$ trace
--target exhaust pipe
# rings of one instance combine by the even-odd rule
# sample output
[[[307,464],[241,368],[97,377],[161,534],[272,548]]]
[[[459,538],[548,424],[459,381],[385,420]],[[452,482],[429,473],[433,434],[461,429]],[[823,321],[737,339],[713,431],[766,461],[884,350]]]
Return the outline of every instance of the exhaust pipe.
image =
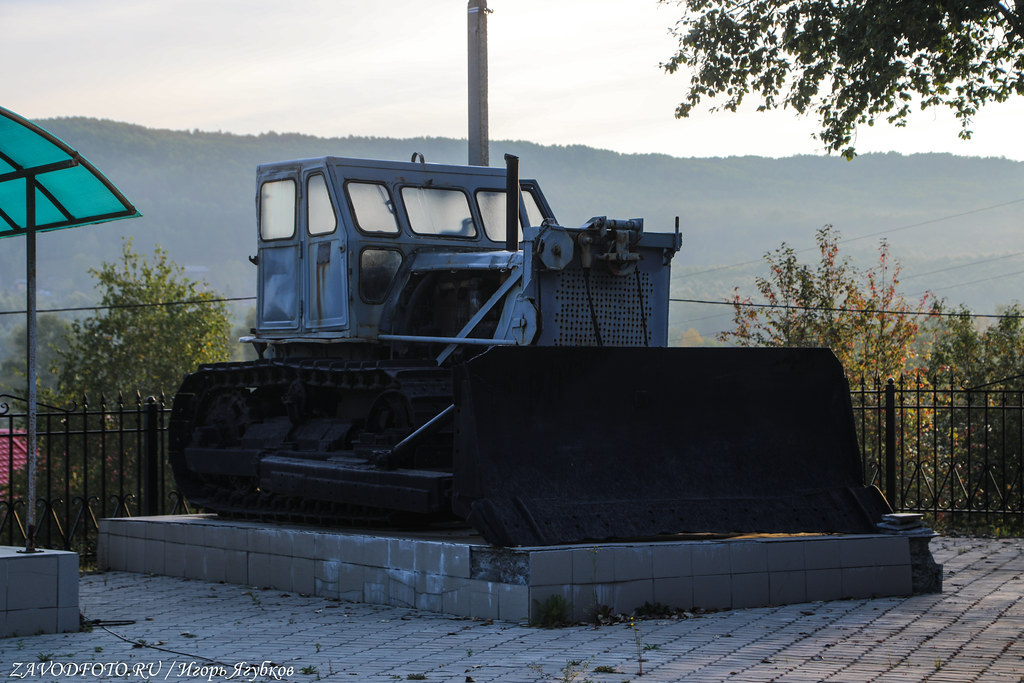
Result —
[[[520,193],[519,170],[519,157],[506,153],[504,157],[506,165],[506,251],[518,251],[519,247],[518,241]]]

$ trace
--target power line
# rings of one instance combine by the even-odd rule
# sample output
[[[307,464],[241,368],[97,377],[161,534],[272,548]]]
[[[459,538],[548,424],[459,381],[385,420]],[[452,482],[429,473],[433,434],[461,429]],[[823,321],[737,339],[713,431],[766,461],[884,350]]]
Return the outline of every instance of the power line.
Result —
[[[976,266],[1016,257],[1024,254],[1024,252],[1016,252],[1010,254],[974,261],[958,265],[920,273],[915,273],[901,278],[901,280],[908,280],[964,268]],[[962,286],[960,285],[952,285],[951,287]]]
[[[111,306],[93,306],[39,309],[37,313],[60,313],[128,309],[156,307],[163,307],[198,304],[210,304],[217,303],[256,300],[254,296],[246,297],[226,297],[192,300],[185,300],[166,302],[109,305]],[[28,310],[15,310],[11,311],[0,311],[0,316],[7,315],[26,314]]]
[[[1024,269],[994,276],[948,286],[935,288],[938,290],[945,290],[977,284],[1019,275],[1024,274]]]
[[[1024,198],[1017,199],[986,206],[955,214],[948,215],[915,223],[844,239],[838,241],[839,244],[846,244],[869,238],[898,232],[980,213],[1024,202]],[[724,270],[760,263],[764,259],[761,258],[742,262],[710,268],[682,275],[686,277],[692,277]],[[814,250],[817,247],[811,246],[794,250],[796,254]]]
[[[871,233],[840,241],[840,243],[848,243],[882,235],[889,234],[936,223],[952,219],[959,218],[1024,202],[1024,198],[1018,199],[978,208],[960,213],[945,216],[899,227]]]
[[[669,302],[680,303],[688,303],[712,305],[723,305],[737,307],[794,310],[826,312],[868,314],[884,314],[935,317],[959,317],[965,315],[972,318],[983,318],[1006,319],[1024,317],[1020,315],[986,314],[954,312],[924,311],[905,311],[882,309],[859,309],[843,307],[832,307],[792,305],[769,304],[749,302],[737,302],[674,298],[670,298]]]

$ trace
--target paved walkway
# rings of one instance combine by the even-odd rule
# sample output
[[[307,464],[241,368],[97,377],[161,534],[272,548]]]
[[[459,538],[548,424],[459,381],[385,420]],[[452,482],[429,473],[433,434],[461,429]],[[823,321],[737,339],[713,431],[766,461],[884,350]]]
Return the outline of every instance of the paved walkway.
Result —
[[[82,577],[80,604],[85,617],[110,622],[85,632],[0,640],[0,678],[40,681],[85,680],[141,680],[150,673],[155,680],[264,680],[313,681],[585,681],[983,681],[1024,680],[1024,540],[937,539],[931,544],[937,561],[945,565],[945,592],[902,599],[855,600],[720,612],[673,620],[644,620],[636,625],[585,626],[548,630],[508,623],[475,621],[404,609],[339,602],[247,587],[115,572]],[[638,652],[642,654],[643,677],[639,676]]]

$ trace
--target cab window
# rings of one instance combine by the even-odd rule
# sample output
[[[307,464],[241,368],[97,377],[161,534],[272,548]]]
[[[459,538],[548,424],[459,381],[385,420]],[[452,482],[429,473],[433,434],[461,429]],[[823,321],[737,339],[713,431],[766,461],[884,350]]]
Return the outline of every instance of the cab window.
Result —
[[[467,197],[461,190],[426,187],[404,187],[401,191],[402,200],[405,206],[411,228],[416,234],[452,237],[474,237],[477,233]]]
[[[345,187],[357,229],[367,233],[396,234],[400,231],[395,215],[394,205],[387,187],[381,183],[359,182],[349,181]]]
[[[287,239],[295,235],[296,184],[293,178],[264,182],[260,191],[260,232],[262,239],[267,240]]]
[[[506,194],[504,190],[481,190],[476,193],[478,205],[484,226],[485,233],[489,239],[499,242],[505,242],[505,226]],[[522,197],[526,210],[526,214],[520,216],[520,223],[519,236],[521,240],[523,226],[539,226],[544,217],[532,192],[523,190]]]
[[[337,218],[324,175],[317,173],[309,176],[307,180],[307,230],[310,235],[321,235],[334,232],[337,226]]]
[[[382,303],[385,299],[392,282],[403,260],[402,253],[396,250],[368,248],[361,252],[359,260],[359,290],[360,296],[366,303]]]

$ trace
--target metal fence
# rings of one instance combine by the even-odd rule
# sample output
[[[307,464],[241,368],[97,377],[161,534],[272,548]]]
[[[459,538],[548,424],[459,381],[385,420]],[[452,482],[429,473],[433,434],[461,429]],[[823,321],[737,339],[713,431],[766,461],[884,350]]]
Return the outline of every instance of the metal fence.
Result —
[[[962,387],[952,376],[940,381],[915,375],[885,382],[863,382],[852,384],[851,395],[867,483],[880,487],[895,510],[924,512],[931,524],[945,530],[1021,534],[1024,530],[1024,383],[1020,377],[979,387]],[[174,488],[166,456],[168,408],[163,399],[135,397],[91,404],[86,401],[69,409],[41,405],[38,418],[37,543],[43,547],[75,550],[86,556],[95,554],[98,518],[190,512],[186,503]],[[0,545],[25,545],[26,477],[24,464],[25,403],[21,398],[0,394]]]
[[[94,405],[86,400],[68,409],[39,404],[37,428],[36,541],[40,547],[74,550],[88,557],[95,554],[99,519],[107,517],[171,514],[188,510],[174,489],[166,458],[166,420],[169,410],[162,398],[136,396],[126,399],[123,395],[112,401],[102,398]],[[26,436],[27,406],[22,398],[0,394],[0,544],[15,546],[25,545],[27,507]]]
[[[893,381],[855,384],[851,392],[867,482],[880,487],[895,510],[924,513],[932,524],[943,530],[1019,534],[1024,526],[1024,418],[1022,377],[1015,377],[979,386],[967,386],[952,375],[938,378],[910,374]]]

